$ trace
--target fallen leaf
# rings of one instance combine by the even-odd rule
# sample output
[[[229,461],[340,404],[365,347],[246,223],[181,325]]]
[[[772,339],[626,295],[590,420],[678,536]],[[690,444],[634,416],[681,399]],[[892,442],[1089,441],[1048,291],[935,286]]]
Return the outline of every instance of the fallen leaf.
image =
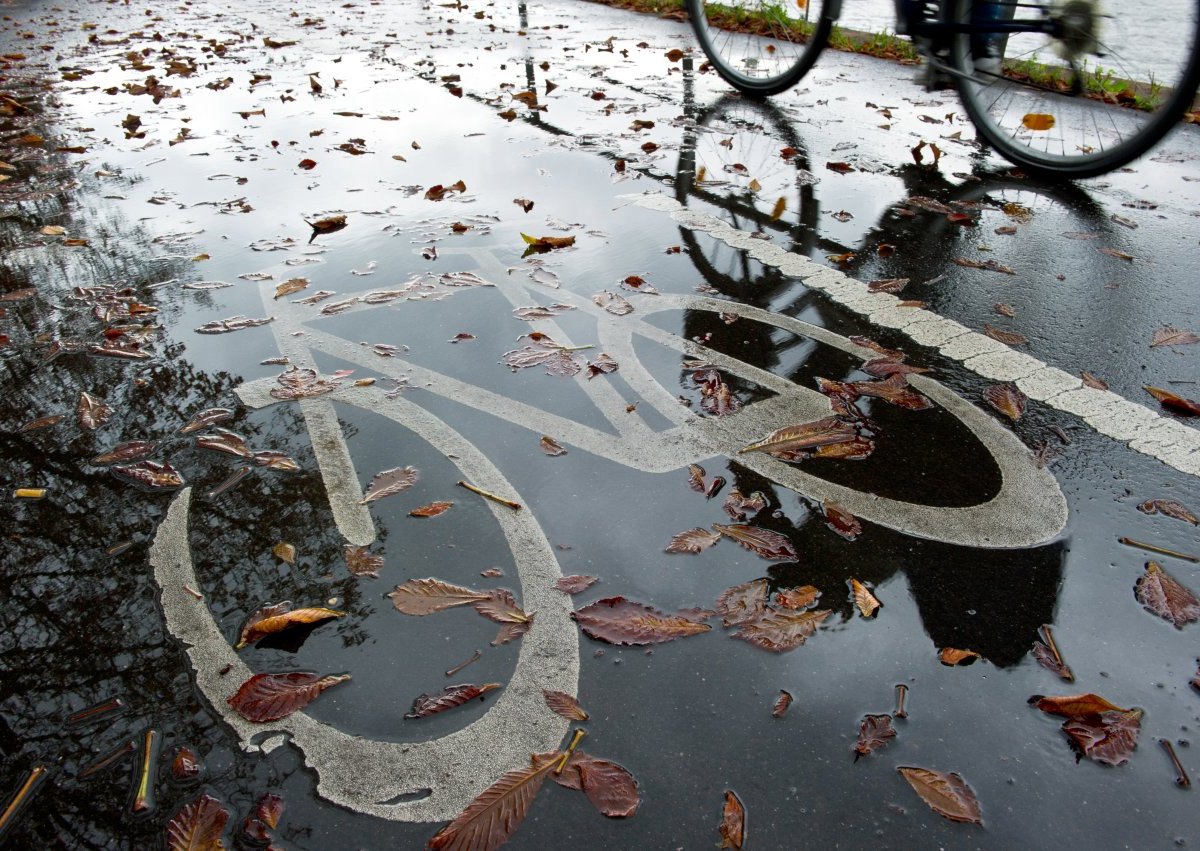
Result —
[[[285,296],[301,291],[307,288],[309,284],[309,279],[302,277],[296,277],[279,284],[275,290],[274,299],[278,299]]]
[[[673,536],[665,551],[669,553],[680,553],[697,554],[714,545],[720,539],[720,535],[703,528],[695,528],[677,534]]]
[[[349,679],[350,675],[331,675],[323,676],[310,672],[290,672],[256,674],[242,684],[234,695],[226,701],[246,720],[257,723],[279,720],[305,707],[324,690]]]
[[[996,328],[985,322],[985,334],[989,337],[1010,346],[1022,345],[1028,343],[1028,338],[1018,333]]]
[[[1200,343],[1200,337],[1190,331],[1181,330],[1167,324],[1155,332],[1152,339],[1151,347],[1193,344]]]
[[[1142,387],[1164,406],[1188,415],[1200,416],[1200,403],[1180,396],[1170,391],[1155,387],[1146,385]]]
[[[1193,525],[1200,525],[1200,519],[1182,504],[1173,500],[1159,498],[1144,501],[1137,506],[1138,510],[1147,514],[1154,514],[1161,513],[1167,516],[1184,521]]]
[[[946,647],[939,650],[939,661],[944,665],[951,666],[968,665],[983,657],[975,651]]]
[[[130,441],[119,444],[112,449],[92,458],[89,463],[94,466],[106,466],[113,463],[136,460],[152,454],[158,448],[158,443],[149,441]]]
[[[530,200],[522,198],[516,198],[512,202],[523,209],[522,210],[526,213],[530,212],[534,206],[534,202]]]
[[[880,602],[873,594],[869,588],[855,578],[851,578],[849,582],[852,592],[852,598],[864,618],[872,618],[881,606]]]
[[[1115,766],[1125,763],[1136,748],[1143,712],[1140,708],[1124,711],[1107,711],[1097,714],[1070,718],[1061,726],[1079,753],[1099,763]]]
[[[576,594],[585,590],[593,584],[598,581],[597,577],[589,575],[570,575],[562,577],[556,581],[554,587],[558,590],[568,594]]]
[[[723,503],[722,508],[731,518],[737,521],[745,521],[767,507],[767,499],[761,491],[756,491],[749,497],[744,496],[738,488],[732,488]]]
[[[603,375],[610,374],[619,368],[619,363],[606,353],[601,353],[593,360],[587,361],[587,377],[589,380],[599,375]]]
[[[882,292],[892,294],[900,293],[907,285],[911,280],[908,278],[893,278],[889,279],[879,279],[868,282],[868,292]]]
[[[198,435],[195,439],[195,443],[198,447],[246,458],[250,457],[252,453],[242,436],[229,430],[217,427],[213,433]]]
[[[945,773],[917,767],[899,767],[898,770],[927,805],[936,813],[952,821],[978,824],[982,825],[980,805],[972,789],[960,775],[953,772]]]
[[[827,501],[821,506],[828,527],[848,541],[854,541],[862,531],[862,524],[857,518],[841,505],[832,501]]]
[[[379,472],[372,479],[360,504],[366,504],[403,491],[413,486],[419,480],[419,471],[411,467],[400,467]]]
[[[1186,624],[1200,619],[1200,602],[1193,593],[1170,575],[1156,562],[1151,561],[1146,564],[1144,575],[1138,579],[1135,588],[1135,594],[1138,601],[1149,610],[1181,629]]]
[[[1130,262],[1134,261],[1136,258],[1132,255],[1120,250],[1108,247],[1101,247],[1096,249],[1098,252],[1112,257]]]
[[[308,158],[304,158],[298,163],[298,167],[305,170],[310,170],[316,167],[317,163],[316,161]]]
[[[234,416],[234,412],[227,408],[210,408],[198,413],[185,425],[180,429],[179,434],[188,434],[228,420]]]
[[[880,398],[889,403],[908,410],[926,410],[933,407],[933,403],[926,397],[910,387],[904,374],[896,373],[886,379],[878,381],[859,381],[846,385],[859,395]]]
[[[792,542],[784,535],[767,529],[741,524],[726,525],[713,523],[713,528],[765,559],[772,560],[798,560],[798,555]]]
[[[438,516],[446,511],[455,504],[449,501],[436,501],[414,509],[410,511],[408,516],[414,517],[425,518]]]
[[[465,193],[467,188],[465,182],[460,179],[453,184],[446,186],[439,184],[430,187],[426,192],[424,197],[428,200],[437,201],[443,200],[451,192]]]
[[[800,646],[815,633],[817,628],[832,612],[828,610],[785,612],[768,610],[760,619],[743,623],[733,636],[760,648],[774,652],[785,652]]]
[[[725,800],[719,832],[722,840],[718,847],[722,849],[742,849],[745,837],[745,809],[739,797],[731,790],[726,790],[725,795]]]
[[[412,579],[400,585],[387,595],[397,610],[408,615],[423,616],[457,606],[470,605],[487,598],[487,593],[456,585],[432,578]]]
[[[640,795],[637,781],[629,771],[617,763],[576,752],[571,763],[579,774],[582,790],[595,808],[608,818],[626,818],[634,815],[640,804]]]
[[[991,271],[1003,274],[1012,275],[1016,275],[1016,272],[1011,268],[1004,266],[993,260],[981,261],[977,261],[966,258],[952,258],[952,262],[960,266],[976,269]]]
[[[278,795],[271,793],[264,793],[257,800],[252,811],[243,822],[243,836],[255,844],[262,845],[271,843],[272,839],[270,832],[277,827],[284,809],[283,799]]]
[[[489,619],[499,623],[510,623],[527,624],[531,621],[532,615],[528,614],[518,607],[512,594],[506,590],[500,589],[490,591],[481,599],[474,601],[473,606],[478,613]]]
[[[1033,131],[1047,131],[1053,128],[1057,122],[1052,114],[1038,113],[1028,113],[1023,116],[1022,123],[1026,129]]]
[[[17,434],[23,434],[49,427],[55,425],[64,419],[64,415],[50,415],[31,420],[25,423],[17,429]]]
[[[699,493],[703,493],[705,489],[705,485],[704,478],[706,474],[704,468],[696,464],[689,464],[688,468],[689,474],[688,484],[690,489]]]
[[[293,610],[290,602],[286,601],[275,605],[263,608],[251,615],[242,628],[237,649],[253,644],[267,636],[278,633],[293,626],[319,623],[329,619],[344,617],[346,612],[320,607],[301,608]]]
[[[380,569],[385,565],[383,556],[370,553],[368,546],[360,546],[346,545],[343,551],[343,556],[348,569],[353,575],[374,578],[378,578]]]
[[[793,697],[790,692],[784,690],[780,690],[779,696],[774,703],[772,711],[772,716],[776,718],[780,718],[784,717],[793,701]]]
[[[275,557],[290,565],[295,563],[297,552],[295,546],[289,543],[284,542],[280,542],[273,547],[272,552]]]
[[[413,701],[412,710],[403,717],[413,719],[427,717],[462,705],[491,691],[503,687],[501,683],[485,683],[480,685],[472,684],[463,684],[446,686],[439,695],[422,694]]]
[[[698,613],[667,614],[647,605],[616,596],[599,600],[573,613],[572,616],[589,637],[612,644],[623,645],[642,645],[665,642],[709,631],[710,627]]]
[[[77,414],[81,427],[87,430],[95,430],[105,423],[112,415],[113,409],[100,399],[86,392],[81,392],[77,406]]]
[[[565,455],[568,451],[550,436],[542,435],[539,442],[540,447],[543,452],[551,457],[555,457]]]
[[[756,620],[765,613],[768,594],[768,583],[766,579],[759,579],[726,589],[716,600],[716,613],[722,617],[723,625],[728,627]]]
[[[536,250],[549,250],[573,246],[575,242],[575,236],[569,236],[565,237],[549,236],[533,237],[523,233],[520,234],[525,243]]]
[[[635,292],[653,295],[658,295],[659,291],[651,285],[641,275],[630,275],[621,281],[621,286]]]
[[[592,296],[592,301],[609,313],[620,316],[629,314],[634,311],[634,306],[627,300],[618,294],[613,293],[607,290],[605,290]]]
[[[186,483],[181,475],[167,462],[159,463],[149,460],[142,460],[133,464],[125,465],[115,465],[110,468],[111,473],[118,478],[151,490],[173,490],[181,487]]]
[[[983,391],[983,398],[995,409],[1015,422],[1023,415],[1027,398],[1023,392],[1012,382],[991,386]]]
[[[854,750],[856,754],[855,761],[860,756],[865,756],[886,746],[891,738],[896,737],[896,732],[892,725],[892,717],[887,714],[878,715],[868,714],[862,718],[858,737]]]
[[[1028,699],[1029,704],[1046,713],[1070,718],[1091,715],[1097,715],[1104,712],[1127,712],[1123,708],[1116,706],[1105,699],[1093,693],[1084,693],[1064,696],[1053,696],[1035,695]]]
[[[165,842],[167,851],[221,851],[225,848],[222,839],[230,814],[217,799],[202,792],[198,797],[180,807],[168,822],[165,831]]]
[[[170,771],[173,780],[182,784],[195,780],[201,774],[202,766],[198,756],[188,747],[182,746],[177,751],[172,761]]]
[[[531,627],[534,615],[530,614],[528,620],[522,622],[512,623],[502,623],[495,639],[490,642],[491,646],[499,646],[510,642],[526,634]]]
[[[775,604],[782,608],[791,610],[804,609],[811,607],[821,595],[820,590],[810,585],[776,591]]]
[[[1083,384],[1094,389],[1103,391],[1109,389],[1108,384],[1091,373],[1087,371],[1081,371],[1081,379]]]
[[[548,707],[557,714],[567,719],[581,722],[589,720],[589,715],[580,705],[576,698],[566,693],[547,689],[543,689],[543,696]]]
[[[761,451],[785,461],[801,460],[811,455],[810,450],[823,446],[850,441],[859,435],[856,428],[837,417],[830,416],[813,422],[785,427],[777,430],[763,438],[739,450],[739,454],[751,451]]]

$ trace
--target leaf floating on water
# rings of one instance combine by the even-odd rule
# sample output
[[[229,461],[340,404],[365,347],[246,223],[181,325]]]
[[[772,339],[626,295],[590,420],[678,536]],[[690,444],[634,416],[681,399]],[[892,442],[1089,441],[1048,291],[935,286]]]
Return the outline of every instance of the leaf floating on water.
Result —
[[[1148,385],[1143,388],[1155,398],[1164,406],[1188,415],[1200,416],[1200,403],[1180,396],[1170,391]]]
[[[307,278],[301,277],[296,277],[279,284],[275,289],[274,300],[303,290],[307,288],[310,282]]]
[[[618,294],[605,290],[592,296],[592,301],[609,313],[614,315],[621,316],[626,315],[634,311],[634,306],[627,300]]]
[[[273,398],[285,400],[293,400],[318,396],[339,389],[337,382],[320,377],[314,369],[300,369],[293,367],[287,371],[278,375],[276,381],[281,386],[271,389],[270,394]]]
[[[602,599],[572,613],[572,617],[579,623],[585,634],[594,639],[617,645],[642,645],[665,642],[709,631],[711,628],[700,614],[692,613],[667,614],[647,605],[617,596]]]
[[[622,280],[621,286],[632,291],[647,294],[656,295],[660,294],[658,290],[647,282],[642,276],[636,275],[631,275]]]
[[[436,501],[409,511],[409,516],[421,518],[435,517],[449,510],[455,503],[448,501]]]
[[[1023,415],[1027,398],[1023,392],[1019,390],[1014,383],[1008,382],[991,386],[983,391],[983,398],[996,410],[1008,417],[1015,422]]]
[[[197,436],[195,440],[196,446],[237,456],[247,458],[253,454],[242,436],[225,428],[216,428],[212,434],[205,434]]]
[[[165,829],[165,843],[168,851],[222,851],[225,847],[222,839],[230,814],[219,801],[205,792],[195,799],[185,804],[172,816]]]
[[[348,545],[344,548],[343,555],[348,569],[354,576],[363,576],[371,578],[378,578],[380,569],[384,566],[384,557],[370,553],[367,546],[358,546]]]
[[[539,442],[541,450],[548,456],[555,457],[565,455],[568,451],[563,447],[553,438],[547,435],[542,435]]]
[[[855,439],[858,435],[857,429],[840,418],[831,416],[812,422],[782,428],[743,448],[738,452],[761,451],[785,461],[799,460],[810,455],[809,450],[822,446],[846,442]]]
[[[741,849],[744,843],[745,835],[745,809],[739,797],[731,790],[726,790],[725,795],[725,800],[719,832],[721,837],[721,842],[718,847],[722,849]]]
[[[234,416],[234,412],[227,408],[217,408],[207,409],[198,413],[185,425],[180,429],[179,434],[189,434],[230,419]]]
[[[690,489],[699,493],[703,493],[705,489],[705,481],[704,483],[705,472],[704,468],[696,464],[689,464],[688,470],[689,474],[688,484]]]
[[[252,318],[238,315],[227,319],[211,321],[195,329],[196,333],[212,335],[232,332],[249,328],[258,327],[272,322],[274,317]]]
[[[300,468],[299,464],[289,456],[281,452],[268,450],[253,453],[253,459],[257,465],[264,467],[270,470],[281,472],[298,472]]]
[[[494,851],[510,837],[524,819],[545,778],[558,762],[559,753],[531,766],[507,772],[478,796],[454,819],[429,840],[426,847],[430,851]]]
[[[821,595],[821,591],[811,584],[794,588],[778,590],[775,596],[775,604],[782,608],[792,610],[805,609],[814,605]]]
[[[281,542],[275,545],[272,550],[273,555],[280,560],[290,565],[295,563],[297,552],[295,546],[289,543]]]
[[[1061,726],[1079,753],[1097,762],[1114,766],[1126,763],[1137,745],[1137,737],[1140,731],[1140,722],[1144,712],[1140,708],[1126,711],[1108,711],[1095,715],[1087,715],[1070,718]]]
[[[172,761],[170,772],[173,779],[179,783],[188,783],[198,778],[202,770],[202,766],[198,757],[190,748],[184,746],[179,748]]]
[[[422,694],[413,701],[412,710],[403,717],[413,719],[427,717],[462,705],[483,695],[488,692],[502,687],[501,683],[486,683],[481,685],[471,684],[452,685],[445,687],[439,695]]]
[[[1040,627],[1040,637],[1046,641],[1036,640],[1030,650],[1038,663],[1069,683],[1074,681],[1074,675],[1063,659],[1054,640],[1051,625],[1045,624]]]
[[[94,466],[105,466],[115,463],[140,459],[154,452],[158,445],[156,442],[146,441],[130,441],[119,444],[108,451],[92,458],[89,463]]]
[[[250,645],[269,635],[275,634],[294,626],[320,623],[326,620],[345,616],[346,612],[320,607],[311,607],[292,610],[290,602],[286,601],[275,605],[262,608],[250,616],[241,631],[237,649]]]
[[[241,685],[238,690],[227,702],[240,715],[250,722],[263,723],[281,719],[305,707],[326,689],[352,678],[348,675],[331,675],[323,676],[311,672],[257,673]]]
[[[490,646],[501,646],[519,638],[526,634],[532,626],[534,615],[531,613],[526,621],[518,622],[508,622],[502,623],[495,639],[490,642]]]
[[[841,505],[832,501],[827,501],[821,506],[828,527],[848,541],[854,541],[862,531],[862,524],[857,518]]]
[[[1034,695],[1027,701],[1036,708],[1044,712],[1069,718],[1090,715],[1096,715],[1106,712],[1125,712],[1128,711],[1111,703],[1098,695],[1090,693],[1061,696],[1052,696]]]
[[[728,627],[756,620],[765,613],[768,594],[768,583],[766,579],[759,579],[726,589],[716,600],[716,613],[722,617],[724,627]]]
[[[765,495],[760,491],[756,491],[749,497],[744,496],[738,488],[733,488],[727,496],[722,505],[723,509],[733,520],[744,521],[752,517],[765,508],[768,504]]]
[[[413,486],[419,479],[419,471],[411,467],[400,467],[379,472],[372,479],[360,504],[365,504],[403,491]]]
[[[87,430],[95,430],[108,421],[114,410],[101,400],[86,392],[81,392],[77,406],[77,414],[81,427]]]
[[[509,623],[528,624],[531,620],[531,616],[518,607],[511,592],[503,589],[489,591],[483,598],[474,602],[473,606],[479,614],[498,623]]]
[[[740,639],[760,648],[774,652],[786,652],[803,645],[807,639],[814,634],[819,626],[832,612],[828,610],[785,612],[769,610],[759,619],[742,624],[739,629],[732,637]]]
[[[1177,501],[1162,498],[1146,500],[1137,506],[1138,510],[1147,514],[1154,514],[1161,513],[1167,516],[1195,525],[1200,525],[1200,520],[1188,509]]]
[[[589,715],[580,705],[576,698],[566,693],[547,689],[543,689],[543,695],[546,703],[551,710],[562,717],[580,722],[589,720]]]
[[[1200,343],[1200,337],[1193,332],[1179,329],[1167,324],[1155,332],[1152,339],[1151,347],[1183,345]]]
[[[767,529],[741,524],[726,525],[713,523],[713,528],[765,559],[772,560],[798,560],[798,555],[791,541],[784,535]]]
[[[619,363],[606,353],[602,353],[593,360],[587,361],[587,377],[589,380],[599,375],[605,375],[616,371],[619,367]]]
[[[252,842],[260,845],[270,843],[272,838],[269,832],[277,827],[284,809],[283,799],[278,795],[271,793],[263,793],[256,802],[254,808],[244,821],[242,830],[243,836]]]
[[[703,528],[695,528],[677,534],[673,536],[665,551],[669,553],[678,553],[697,554],[714,545],[720,539],[720,535]]]
[[[170,464],[165,462],[161,464],[148,460],[142,460],[130,465],[115,465],[109,468],[113,475],[122,480],[153,490],[173,490],[182,487],[185,483],[184,479]]]
[[[634,815],[640,804],[640,795],[637,781],[629,771],[617,763],[608,760],[595,758],[585,753],[577,752],[572,755],[569,765],[579,777],[580,786],[591,803],[604,815],[611,818],[626,818]]]
[[[953,772],[945,773],[917,767],[899,767],[898,770],[927,805],[936,813],[952,821],[978,824],[982,825],[980,805],[972,789],[960,775]]]
[[[555,582],[555,589],[565,593],[573,595],[581,592],[585,590],[593,584],[598,581],[597,577],[589,575],[571,575],[562,577]]]
[[[1135,592],[1138,601],[1149,610],[1181,629],[1185,625],[1200,619],[1200,602],[1193,593],[1170,575],[1156,562],[1151,561],[1146,564],[1145,573],[1136,583]]]
[[[1016,272],[1011,268],[1004,266],[993,260],[981,261],[983,262],[959,257],[961,258],[952,258],[952,262],[963,267],[990,271],[1015,276]]]
[[[875,615],[881,606],[880,602],[873,594],[868,587],[856,579],[852,577],[849,581],[852,592],[852,597],[862,616],[869,619]]]
[[[423,616],[453,607],[472,604],[488,597],[487,593],[456,585],[432,578],[409,580],[395,588],[388,596],[397,610],[408,615]]]
[[[339,214],[311,221],[304,220],[316,233],[331,233],[345,228],[348,224],[346,215]]]
[[[889,403],[908,410],[926,410],[932,408],[933,404],[928,398],[910,387],[904,374],[897,373],[884,380],[871,382],[864,381],[851,383],[848,386],[859,395],[880,398]]]
[[[868,714],[861,720],[858,739],[854,749],[856,754],[855,761],[860,756],[865,756],[886,746],[891,738],[896,737],[896,732],[892,724],[892,717],[887,714],[878,715]]]
[[[59,422],[64,419],[64,415],[48,415],[50,416],[41,417],[27,422],[17,429],[17,434],[23,434],[49,427],[55,425]]]
[[[972,664],[977,660],[983,658],[980,654],[972,650],[968,650],[946,647],[939,650],[939,660],[943,665],[952,666],[967,665]]]
[[[562,237],[550,236],[533,237],[521,232],[521,236],[525,243],[535,250],[542,251],[573,246],[575,243],[575,236]]]

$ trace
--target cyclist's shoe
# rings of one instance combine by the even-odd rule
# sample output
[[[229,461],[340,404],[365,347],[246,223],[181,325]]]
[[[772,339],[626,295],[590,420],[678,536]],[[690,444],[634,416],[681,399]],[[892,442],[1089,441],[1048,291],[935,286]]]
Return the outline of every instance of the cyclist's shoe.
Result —
[[[955,88],[955,83],[953,77],[926,59],[916,70],[914,77],[914,82],[923,87],[928,91],[946,90]]]
[[[984,78],[994,78],[1002,76],[1002,67],[1003,57],[997,49],[989,49],[980,53],[974,57],[974,65],[977,76]]]

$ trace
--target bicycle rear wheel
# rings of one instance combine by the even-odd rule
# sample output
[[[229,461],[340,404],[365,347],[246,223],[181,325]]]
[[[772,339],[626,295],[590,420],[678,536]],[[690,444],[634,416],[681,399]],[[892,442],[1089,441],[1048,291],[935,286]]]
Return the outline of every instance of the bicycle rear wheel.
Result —
[[[833,24],[832,18],[825,16],[829,0],[686,0],[693,29],[705,54],[723,79],[745,94],[760,97],[776,94],[794,86],[808,71],[828,40]]]
[[[1165,0],[1152,4],[1094,0],[1056,0],[1052,2],[999,0],[991,8],[1001,14],[980,13],[980,0],[956,0],[955,22],[976,25],[976,34],[959,33],[953,38],[953,62],[966,77],[959,80],[960,97],[980,136],[1006,158],[1029,171],[1075,178],[1087,177],[1113,170],[1144,154],[1178,123],[1183,113],[1191,107],[1200,79],[1200,0]],[[992,20],[1037,20],[1047,17],[1060,23],[1054,36],[1030,33],[980,34],[985,15]]]

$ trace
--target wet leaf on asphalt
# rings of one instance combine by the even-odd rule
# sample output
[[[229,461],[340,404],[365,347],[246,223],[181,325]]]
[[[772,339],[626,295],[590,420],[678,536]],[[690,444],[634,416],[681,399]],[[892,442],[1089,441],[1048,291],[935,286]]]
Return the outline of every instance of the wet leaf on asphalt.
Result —
[[[772,715],[775,718],[782,718],[787,712],[793,701],[793,697],[791,693],[785,690],[781,690],[773,706]]]
[[[542,435],[539,442],[541,450],[547,455],[554,457],[565,455],[568,451],[563,447],[553,438],[547,435]]]
[[[1074,682],[1074,676],[1069,667],[1057,657],[1048,645],[1039,640],[1034,642],[1031,651],[1035,659],[1041,666],[1054,673],[1062,679],[1069,682]]]
[[[257,465],[279,472],[298,472],[300,468],[299,464],[291,457],[281,452],[268,450],[253,453],[253,459]]]
[[[585,590],[593,584],[598,581],[597,577],[589,575],[570,575],[562,577],[556,581],[554,587],[558,590],[568,594],[576,594]]]
[[[878,715],[872,714],[867,714],[862,719],[857,741],[854,750],[856,754],[855,761],[860,756],[866,756],[886,746],[891,738],[896,737],[896,732],[892,724],[892,717],[887,714]]]
[[[880,601],[876,598],[868,587],[855,578],[851,578],[848,583],[851,588],[853,600],[863,617],[868,619],[873,617],[881,606]]]
[[[587,361],[587,377],[589,380],[599,375],[605,375],[616,371],[619,367],[619,363],[606,353],[601,353],[595,359]]]
[[[996,410],[1015,422],[1020,419],[1024,412],[1027,398],[1023,392],[1019,390],[1015,384],[1010,382],[1006,382],[1001,384],[988,387],[983,392],[983,398]]]
[[[792,542],[784,535],[771,530],[742,524],[726,525],[713,523],[712,527],[722,534],[734,540],[747,549],[768,560],[785,560],[794,561],[798,559],[798,555]]]
[[[406,466],[385,470],[378,473],[371,479],[360,504],[366,504],[406,490],[414,485],[419,479],[419,471],[414,468]]]
[[[720,539],[720,535],[703,528],[698,527],[674,535],[664,551],[671,553],[678,553],[697,554],[717,543]]]
[[[960,266],[970,268],[995,272],[1008,275],[1017,275],[1014,270],[993,260],[979,261],[958,257],[960,258],[952,258],[952,262]]]
[[[279,386],[271,389],[270,394],[273,398],[285,400],[294,400],[318,396],[338,389],[339,385],[336,381],[322,378],[313,369],[292,367],[287,371],[281,374],[276,379]]]
[[[1144,575],[1138,579],[1135,588],[1135,594],[1138,601],[1150,611],[1171,623],[1178,629],[1200,618],[1200,602],[1192,592],[1180,583],[1155,562],[1151,561],[1146,564]]]
[[[402,613],[417,616],[427,615],[453,607],[473,604],[488,597],[487,593],[456,585],[433,578],[409,580],[397,586],[388,595],[396,609]]]
[[[1083,384],[1093,389],[1104,391],[1109,389],[1108,384],[1093,374],[1085,370],[1080,373]]]
[[[647,605],[618,596],[599,600],[571,614],[586,635],[594,639],[617,645],[642,645],[660,643],[709,631],[711,627],[698,612],[668,614]]]
[[[1195,525],[1200,525],[1200,519],[1193,513],[1179,502],[1172,500],[1159,498],[1146,500],[1137,506],[1138,510],[1147,514],[1162,514]]]
[[[49,427],[55,425],[64,419],[64,415],[49,415],[28,421],[18,428],[16,433],[21,434],[27,433]]]
[[[781,608],[792,610],[810,608],[819,598],[822,592],[814,586],[807,585],[798,587],[778,590],[775,596],[775,604]]]
[[[906,376],[901,373],[895,373],[888,378],[878,381],[866,381],[854,382],[848,385],[859,395],[879,398],[889,403],[908,410],[920,411],[932,408],[933,404],[929,399],[909,386]]]
[[[242,834],[249,841],[257,845],[263,845],[271,843],[272,837],[270,832],[277,827],[284,809],[283,799],[278,795],[271,793],[263,793],[256,802],[252,812],[243,820]]]
[[[742,849],[745,838],[745,809],[739,797],[731,790],[726,790],[721,822],[719,826],[719,833],[721,837],[721,842],[718,847],[722,849]]]
[[[342,552],[348,569],[353,575],[374,578],[379,578],[379,571],[384,565],[384,556],[369,553],[369,546],[356,546],[347,544]]]
[[[1033,695],[1027,702],[1043,712],[1070,718],[1088,715],[1097,715],[1104,712],[1125,712],[1128,711],[1111,703],[1098,695],[1092,693],[1074,694],[1075,695],[1055,696]]]
[[[1186,398],[1165,389],[1144,385],[1144,389],[1164,406],[1184,414],[1195,416],[1200,416],[1200,403]]]
[[[533,765],[507,772],[478,796],[454,819],[429,840],[426,847],[430,851],[493,851],[506,842],[523,821],[536,795],[550,772],[557,764],[560,754],[556,753],[535,761]]]
[[[944,647],[939,652],[939,661],[944,665],[950,666],[969,665],[982,658],[982,655],[973,650]]]
[[[86,392],[81,392],[77,406],[77,416],[82,428],[89,430],[95,430],[108,421],[114,410],[102,400]]]
[[[1166,325],[1157,330],[1152,337],[1151,347],[1184,345],[1200,343],[1200,336],[1190,331],[1178,329],[1170,325]]]
[[[273,317],[251,318],[240,315],[221,320],[210,321],[195,329],[196,333],[211,335],[227,333],[265,325],[273,321]]]
[[[233,455],[239,457],[250,457],[252,453],[242,436],[225,428],[216,428],[213,433],[198,435],[195,439],[196,446]]]
[[[703,467],[696,464],[689,464],[688,469],[689,474],[688,483],[689,488],[698,493],[703,493],[705,489],[705,483],[704,481],[706,473]]]
[[[113,465],[110,469],[111,473],[118,478],[151,490],[173,490],[181,487],[186,483],[181,475],[167,462],[159,463],[148,460],[142,460],[132,464],[124,465]]]
[[[438,695],[422,694],[413,701],[412,710],[405,714],[405,718],[413,719],[427,717],[460,706],[489,692],[502,687],[501,683],[485,683],[483,684],[463,684],[447,686]]]
[[[854,541],[862,531],[862,524],[854,515],[838,503],[831,501],[826,501],[822,506],[824,517],[829,528],[848,541]]]
[[[1028,338],[1018,333],[997,328],[989,324],[985,323],[985,335],[1009,346],[1013,346],[1022,345],[1028,343]]]
[[[618,294],[605,290],[592,296],[592,301],[609,313],[614,315],[621,316],[626,315],[634,311],[634,306],[627,300]]]
[[[302,277],[295,277],[277,285],[274,295],[274,299],[278,299],[306,289],[309,284],[309,279]]]
[[[766,579],[759,579],[726,589],[716,600],[716,612],[722,619],[723,625],[728,627],[756,620],[765,613],[768,594],[768,583]]]
[[[297,625],[317,624],[326,620],[345,616],[346,612],[320,607],[311,607],[292,609],[290,600],[260,609],[250,616],[242,628],[237,649],[253,644],[261,639]]]
[[[521,236],[525,243],[535,250],[548,250],[573,246],[575,243],[575,236],[560,237],[554,236],[546,236],[534,237],[521,232]]]
[[[114,463],[137,460],[153,453],[158,446],[157,442],[145,441],[129,441],[117,445],[110,450],[92,458],[89,463],[94,466],[106,466]]]
[[[1125,711],[1108,711],[1097,714],[1073,717],[1064,722],[1062,728],[1078,752],[1096,762],[1116,766],[1127,762],[1136,747],[1143,710],[1137,708]]]
[[[414,509],[408,513],[408,516],[422,518],[435,517],[449,510],[455,503],[448,501],[436,501]]]
[[[280,542],[275,545],[272,550],[273,555],[280,560],[290,565],[294,564],[297,554],[295,546],[286,542]]]
[[[733,633],[733,637],[743,640],[762,649],[774,652],[786,652],[803,645],[807,639],[814,634],[819,626],[833,612],[829,610],[791,611],[784,612],[768,610],[761,618],[741,624],[738,631]]]
[[[191,420],[180,429],[179,434],[189,434],[230,419],[234,416],[234,412],[227,408],[216,407],[204,410],[195,415]]]
[[[959,774],[952,772],[945,773],[917,767],[899,767],[898,770],[927,805],[936,813],[952,821],[978,824],[982,824],[980,805],[972,789]]]
[[[264,673],[254,675],[242,684],[237,691],[227,702],[242,717],[251,722],[262,723],[281,719],[305,707],[326,689],[350,679],[349,675],[321,675],[310,672],[289,672],[285,673]]]
[[[483,598],[474,601],[473,607],[479,614],[497,623],[505,623],[526,624],[530,622],[532,616],[518,607],[512,593],[503,589],[489,591]]]
[[[568,719],[582,722],[589,720],[589,715],[580,705],[576,698],[564,692],[547,689],[543,689],[543,696],[548,707],[557,714]]]
[[[743,522],[750,519],[765,508],[768,504],[765,495],[760,491],[756,491],[749,497],[744,496],[739,489],[733,487],[722,504],[723,510],[735,521]]]
[[[523,636],[528,632],[532,625],[534,617],[534,613],[530,613],[526,620],[518,622],[505,622],[501,624],[496,637],[490,643],[491,646],[499,646],[506,644]]]
[[[856,428],[838,417],[831,416],[813,422],[784,427],[739,450],[739,453],[754,451],[761,451],[785,461],[800,460],[810,455],[813,448],[851,441],[859,435]]]
[[[230,814],[217,799],[202,792],[198,797],[183,805],[170,819],[165,830],[165,842],[167,851],[222,851],[225,847],[222,839]]]
[[[640,795],[637,781],[629,771],[617,763],[608,760],[595,758],[577,751],[569,760],[568,767],[579,778],[579,786],[596,809],[606,816],[612,818],[626,818],[634,815],[640,804]],[[567,776],[568,770],[564,769],[563,776]]]
[[[187,783],[198,778],[202,770],[201,762],[195,752],[188,747],[183,746],[178,749],[172,761],[170,771],[172,779],[181,784]]]

